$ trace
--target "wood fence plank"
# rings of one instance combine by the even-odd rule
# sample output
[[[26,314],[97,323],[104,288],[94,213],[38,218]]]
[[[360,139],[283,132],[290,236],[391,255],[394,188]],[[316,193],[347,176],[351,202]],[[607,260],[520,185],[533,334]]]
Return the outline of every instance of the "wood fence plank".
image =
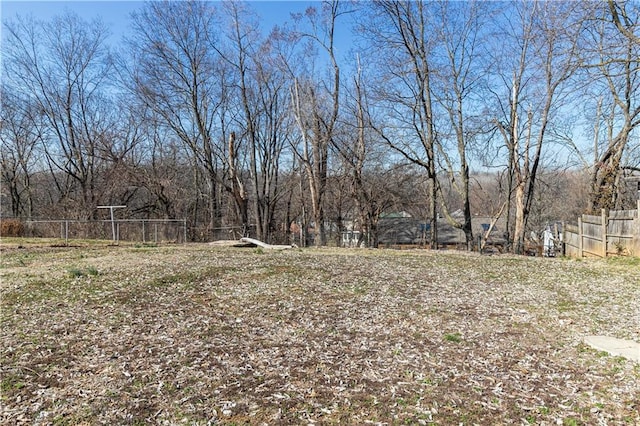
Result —
[[[597,225],[601,225],[602,221],[601,216],[583,214],[582,217],[582,222],[585,223]]]
[[[601,213],[601,253],[603,258],[606,258],[607,254],[608,244],[607,235],[607,231],[608,215],[606,210],[602,208]]]
[[[578,225],[564,225],[564,233],[565,255],[578,257],[591,256],[605,257],[609,255],[628,255],[640,257],[640,200],[637,200],[637,210],[607,211],[603,209],[600,216],[592,215],[581,215],[578,219]]]

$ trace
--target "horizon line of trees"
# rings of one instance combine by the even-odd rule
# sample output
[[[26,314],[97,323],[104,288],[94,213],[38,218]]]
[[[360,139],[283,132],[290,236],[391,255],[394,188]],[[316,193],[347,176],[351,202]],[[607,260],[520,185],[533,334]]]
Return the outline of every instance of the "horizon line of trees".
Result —
[[[443,220],[464,231],[469,249],[475,241],[470,222],[473,215],[504,216],[511,251],[522,254],[527,233],[552,220],[569,220],[581,213],[635,207],[638,178],[627,179],[640,173],[640,7],[636,2],[614,1],[527,2],[375,1],[329,1],[315,3],[266,34],[249,2],[148,2],[131,15],[131,31],[119,50],[108,44],[109,29],[98,19],[88,23],[70,10],[45,22],[22,16],[3,22],[4,30],[0,111],[1,216],[20,218],[73,218],[87,220],[99,218],[98,205],[127,205],[126,214],[132,218],[187,218],[190,240],[216,239],[216,230],[230,227],[268,242],[283,242],[294,224],[305,232],[301,242],[322,246],[348,225],[369,238],[363,243],[376,248],[378,224],[383,214],[403,210],[431,222],[429,241],[438,241],[436,221]],[[348,29],[354,42],[348,49],[340,35]]]

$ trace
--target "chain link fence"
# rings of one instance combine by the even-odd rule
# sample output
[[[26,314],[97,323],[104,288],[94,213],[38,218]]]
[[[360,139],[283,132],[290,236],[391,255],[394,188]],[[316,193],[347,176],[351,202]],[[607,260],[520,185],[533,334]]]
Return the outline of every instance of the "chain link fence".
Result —
[[[95,220],[89,221],[60,219],[62,220],[28,220],[24,222],[24,237],[55,238],[64,239],[66,243],[71,239],[103,239],[115,241],[126,241],[148,243],[187,243],[187,231],[186,220],[182,219],[141,219]]]

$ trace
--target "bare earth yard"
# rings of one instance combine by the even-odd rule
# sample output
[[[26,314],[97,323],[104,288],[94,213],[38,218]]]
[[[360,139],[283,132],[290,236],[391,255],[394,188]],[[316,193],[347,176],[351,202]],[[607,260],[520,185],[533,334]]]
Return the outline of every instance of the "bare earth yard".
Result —
[[[583,336],[596,333],[640,342],[640,260],[581,261],[425,251],[308,249],[273,252],[197,245],[149,247],[84,245],[77,247],[56,247],[3,240],[0,267],[1,308],[1,424],[373,424],[487,424],[608,425],[640,423],[640,364],[599,352],[582,344]]]

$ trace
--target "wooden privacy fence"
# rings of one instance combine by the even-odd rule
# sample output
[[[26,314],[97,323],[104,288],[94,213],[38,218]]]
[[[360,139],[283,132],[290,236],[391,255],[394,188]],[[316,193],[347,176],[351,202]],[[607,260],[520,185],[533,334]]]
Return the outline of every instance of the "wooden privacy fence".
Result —
[[[579,218],[577,225],[565,225],[564,232],[565,255],[573,257],[606,257],[612,255],[623,255],[640,257],[640,199],[635,210],[620,210],[607,212],[603,209],[600,215],[583,215]]]

